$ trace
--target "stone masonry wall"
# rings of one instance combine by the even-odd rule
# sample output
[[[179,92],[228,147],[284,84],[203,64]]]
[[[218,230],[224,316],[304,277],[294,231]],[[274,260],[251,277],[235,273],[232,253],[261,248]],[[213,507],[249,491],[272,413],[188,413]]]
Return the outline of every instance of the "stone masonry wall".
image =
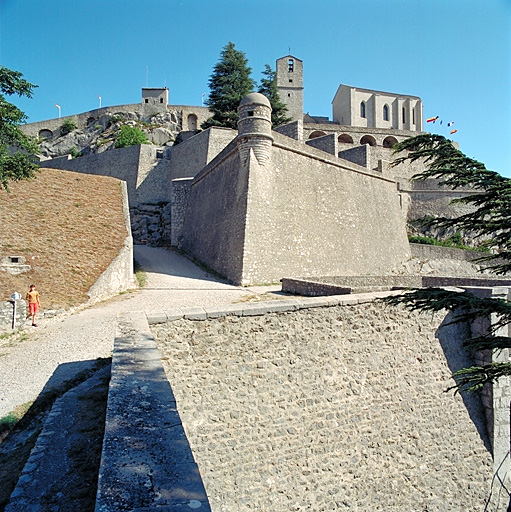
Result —
[[[460,347],[467,330],[461,325],[440,326],[446,314],[418,314],[372,302],[358,305],[320,308],[252,317],[227,317],[202,321],[180,320],[154,327],[164,366],[177,401],[178,410],[214,512],[249,511],[321,511],[332,510],[404,512],[481,512],[490,490],[492,463],[479,400],[474,395],[462,396],[444,392],[452,383],[450,373],[470,361]]]

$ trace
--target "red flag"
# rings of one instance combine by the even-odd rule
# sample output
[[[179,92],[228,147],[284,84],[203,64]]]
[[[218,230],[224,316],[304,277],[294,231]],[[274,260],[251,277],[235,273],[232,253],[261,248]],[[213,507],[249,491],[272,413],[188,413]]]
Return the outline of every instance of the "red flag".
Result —
[[[430,118],[427,119],[428,124],[430,122],[434,122],[440,117],[438,116]]]

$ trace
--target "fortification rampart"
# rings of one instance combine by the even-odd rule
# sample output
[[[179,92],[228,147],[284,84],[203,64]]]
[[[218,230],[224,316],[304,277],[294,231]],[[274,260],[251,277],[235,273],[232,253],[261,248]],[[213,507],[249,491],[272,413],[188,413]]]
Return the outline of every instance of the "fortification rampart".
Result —
[[[126,181],[130,206],[135,206],[142,203],[155,203],[169,200],[170,191],[169,170],[169,160],[157,158],[157,148],[150,145],[138,145],[129,147],[112,150],[99,154],[92,154],[73,159],[69,156],[48,160],[41,163],[46,167],[73,171],[82,173],[114,177]]]
[[[113,116],[117,114],[122,114],[137,113],[143,118],[149,118],[163,111],[160,109],[152,109],[141,103],[129,104],[103,107],[82,113],[30,123],[21,126],[22,131],[28,135],[34,137],[47,138],[55,135],[59,135],[62,126],[67,119],[73,121],[78,129],[83,130],[87,128],[91,123],[100,122],[103,116]],[[179,130],[197,130],[203,122],[211,116],[210,110],[206,107],[175,105],[167,105],[165,112],[175,113]]]
[[[420,510],[461,512],[482,510],[490,491],[492,462],[480,403],[476,395],[462,396],[443,392],[451,383],[450,372],[472,363],[460,345],[468,332],[467,325],[448,325],[445,313],[425,314],[386,307],[377,301],[349,306],[326,307],[253,317],[226,317],[202,321],[180,320],[153,328],[190,446],[200,470],[212,510],[256,510],[286,511],[291,510]]]

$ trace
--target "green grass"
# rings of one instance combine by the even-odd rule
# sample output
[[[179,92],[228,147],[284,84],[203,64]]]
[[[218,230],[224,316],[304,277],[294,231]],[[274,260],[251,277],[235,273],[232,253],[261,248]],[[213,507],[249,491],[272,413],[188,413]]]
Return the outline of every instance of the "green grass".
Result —
[[[139,263],[135,260],[134,263],[134,268],[135,274],[139,287],[143,288],[142,287],[146,286],[147,282],[147,275]]]
[[[409,236],[408,238],[410,243],[414,243],[428,245],[447,247],[479,252],[491,252],[488,248],[484,246],[478,246],[476,247],[464,245],[461,241],[461,237],[458,233],[445,240],[439,240],[435,238],[431,237],[423,236]]]

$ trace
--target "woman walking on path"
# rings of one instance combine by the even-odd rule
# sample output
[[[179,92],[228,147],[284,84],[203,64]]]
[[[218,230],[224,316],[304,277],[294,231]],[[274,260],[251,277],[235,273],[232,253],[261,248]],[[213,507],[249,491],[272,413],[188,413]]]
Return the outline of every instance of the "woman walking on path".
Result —
[[[36,315],[40,307],[40,295],[36,288],[35,284],[32,284],[29,291],[26,296],[26,300],[28,300],[29,304],[29,312],[32,319],[32,326],[37,327],[35,320]]]

